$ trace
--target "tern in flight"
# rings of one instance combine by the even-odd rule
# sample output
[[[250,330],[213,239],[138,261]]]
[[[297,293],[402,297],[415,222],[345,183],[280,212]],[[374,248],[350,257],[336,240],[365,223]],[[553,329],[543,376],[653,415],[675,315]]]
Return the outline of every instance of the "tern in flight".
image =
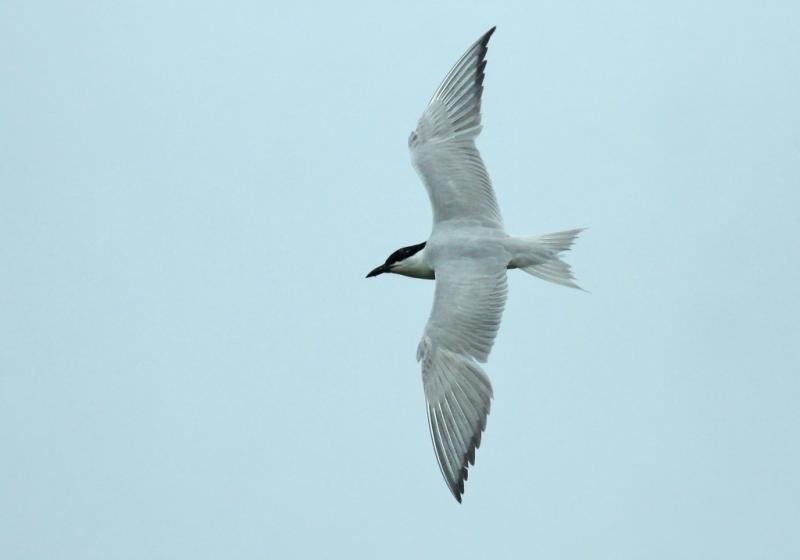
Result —
[[[559,259],[559,254],[570,248],[581,229],[536,236],[512,236],[506,233],[489,176],[474,142],[481,131],[481,100],[488,42],[494,31],[494,26],[468,49],[452,68],[434,94],[408,141],[413,165],[425,186],[433,209],[433,227],[427,242],[400,248],[366,276],[373,277],[387,272],[423,279],[435,279],[435,294],[432,310],[417,350],[417,358],[421,365],[429,429],[440,470],[453,496],[460,502],[466,480],[485,427],[493,393],[489,379],[479,364],[486,362],[498,331],[507,295],[507,270],[517,268],[545,280],[577,288],[568,264]]]

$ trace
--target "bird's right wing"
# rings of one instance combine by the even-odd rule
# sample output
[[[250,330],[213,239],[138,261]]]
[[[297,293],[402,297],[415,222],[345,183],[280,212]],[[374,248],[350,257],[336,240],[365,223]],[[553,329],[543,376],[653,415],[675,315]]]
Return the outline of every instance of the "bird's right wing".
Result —
[[[435,93],[408,141],[413,165],[424,183],[432,205],[434,224],[451,219],[470,218],[490,227],[502,228],[502,219],[487,171],[474,142],[481,130],[481,102],[488,41],[496,28],[492,28],[469,48],[450,71]]]
[[[469,464],[474,464],[475,449],[480,445],[481,433],[485,429],[492,393],[490,381],[478,363],[486,361],[499,328],[507,293],[506,269],[502,261],[482,260],[460,260],[438,266],[436,270],[436,288],[433,308],[417,352],[417,357],[421,364],[429,427],[436,456],[443,476],[454,496],[460,503]]]

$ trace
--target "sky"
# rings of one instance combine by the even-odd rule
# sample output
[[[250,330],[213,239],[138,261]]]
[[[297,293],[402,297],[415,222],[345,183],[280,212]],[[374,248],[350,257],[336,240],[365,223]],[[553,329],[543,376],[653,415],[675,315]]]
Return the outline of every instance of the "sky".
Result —
[[[792,559],[800,557],[800,237],[800,6],[795,2],[527,2],[277,3],[268,2],[4,2],[0,6],[0,551],[4,559],[359,558]],[[509,231],[520,235],[588,227],[567,257],[587,294],[511,271],[504,321],[486,369],[495,388],[492,412],[460,506],[440,476],[429,438],[416,347],[429,312],[435,283],[388,275],[363,278],[395,249],[426,240],[432,223],[427,196],[409,162],[406,141],[434,89],[463,51],[493,24],[498,26],[489,46],[480,146]]]

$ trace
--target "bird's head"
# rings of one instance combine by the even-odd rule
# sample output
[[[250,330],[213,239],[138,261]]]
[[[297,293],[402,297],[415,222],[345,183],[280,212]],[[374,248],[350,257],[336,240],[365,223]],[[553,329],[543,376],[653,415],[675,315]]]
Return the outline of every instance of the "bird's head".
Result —
[[[426,241],[419,244],[401,248],[395,251],[386,259],[385,263],[377,267],[367,274],[367,278],[373,277],[385,273],[390,272],[420,278],[433,278],[433,270],[425,264],[421,254],[426,245]]]

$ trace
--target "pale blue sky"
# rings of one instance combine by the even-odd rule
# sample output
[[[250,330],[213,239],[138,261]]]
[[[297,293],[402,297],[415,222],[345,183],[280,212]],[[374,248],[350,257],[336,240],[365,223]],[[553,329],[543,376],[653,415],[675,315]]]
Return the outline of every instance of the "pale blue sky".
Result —
[[[790,559],[800,558],[800,235],[800,10],[796,2],[518,2],[490,8],[481,3],[373,3],[167,2],[5,2],[0,5],[0,550],[3,559],[347,558]],[[415,348],[429,311],[434,283],[397,277],[363,278],[394,249],[426,240],[431,224],[427,198],[409,162],[405,141],[435,87],[463,50],[491,26],[481,147],[510,232],[530,234],[588,226],[568,259],[589,295],[512,272],[506,315],[487,370],[496,389],[493,410],[461,506],[452,499],[439,473],[428,436]]]

